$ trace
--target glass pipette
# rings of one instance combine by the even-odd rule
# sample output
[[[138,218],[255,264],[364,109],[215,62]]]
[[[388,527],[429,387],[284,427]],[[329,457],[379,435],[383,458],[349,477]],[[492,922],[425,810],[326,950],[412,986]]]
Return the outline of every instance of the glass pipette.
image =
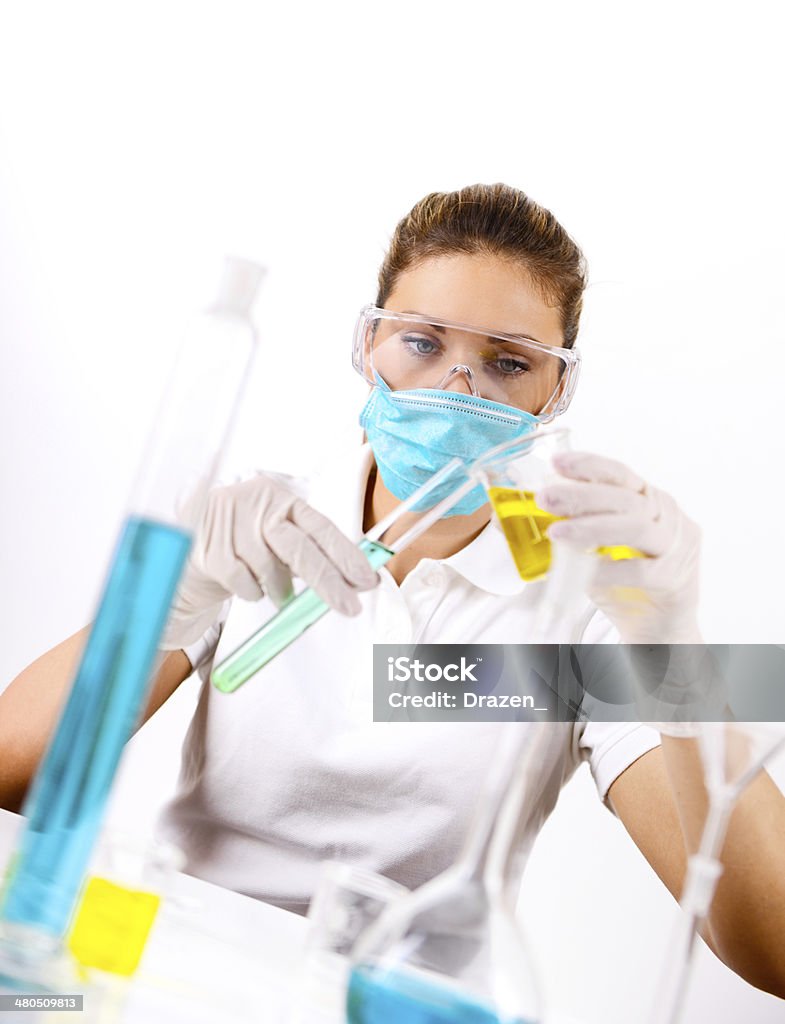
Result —
[[[88,640],[56,730],[35,777],[22,811],[26,818],[0,898],[0,955],[5,947],[11,961],[18,961],[17,953],[38,950],[57,954],[71,918],[123,750],[138,720],[156,660],[157,648],[172,598],[191,544],[192,530],[224,449],[256,344],[256,334],[248,314],[264,272],[248,260],[227,259],[217,300],[190,326],[140,467]],[[178,503],[186,493],[192,494],[188,522],[177,516]]]
[[[650,1018],[651,1024],[677,1024],[682,1018],[688,982],[693,963],[697,937],[702,923],[708,915],[723,868],[720,858],[733,808],[741,794],[772,757],[785,747],[785,733],[780,724],[729,722],[694,723],[682,742],[697,742],[699,755],[703,765],[708,802],[707,813],[698,849],[689,858],[674,934],[670,937],[657,991],[657,998]]]
[[[357,544],[376,570],[416,540],[463,497],[476,487],[476,481],[467,478],[462,460],[453,459],[365,534]],[[218,690],[228,693],[235,691],[325,614],[331,608],[311,588],[307,588],[288,602],[266,623],[213,670],[211,680]],[[422,514],[418,520],[397,538],[391,536],[396,525],[434,490],[444,485],[454,474],[461,481],[450,494]]]

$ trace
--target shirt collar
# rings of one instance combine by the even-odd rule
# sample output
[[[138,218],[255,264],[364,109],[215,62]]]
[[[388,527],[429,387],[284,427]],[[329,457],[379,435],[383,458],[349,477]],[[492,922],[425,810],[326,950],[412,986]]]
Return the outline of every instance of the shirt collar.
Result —
[[[508,546],[501,532],[493,522],[489,522],[480,534],[471,542],[453,555],[443,560],[443,564],[450,566],[475,587],[497,596],[513,596],[521,593],[528,584],[521,578],[516,569]]]
[[[350,436],[337,446],[341,454],[332,459],[312,477],[309,493],[310,502],[337,525],[350,538],[358,540],[361,536],[365,496],[368,478],[373,464],[373,457],[369,443],[356,444]],[[498,596],[513,596],[519,594],[528,584],[518,574],[505,539],[499,529],[491,522],[466,546],[441,562],[477,588]]]

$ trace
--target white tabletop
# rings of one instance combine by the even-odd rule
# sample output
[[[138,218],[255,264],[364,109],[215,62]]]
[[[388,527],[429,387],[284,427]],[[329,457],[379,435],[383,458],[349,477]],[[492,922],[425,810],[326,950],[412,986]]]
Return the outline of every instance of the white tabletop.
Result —
[[[84,1012],[76,1017],[61,1014],[2,1013],[1,1024],[49,1024],[64,1024],[71,1019],[83,1024],[227,1024],[291,1024],[292,1000],[301,998],[303,979],[298,969],[302,965],[308,919],[184,874],[176,875],[170,899],[162,905],[137,972],[130,981],[93,972],[100,980],[100,989],[84,989]],[[0,808],[0,874],[1,878],[23,818]],[[307,1024],[343,1024],[343,1013],[314,1014],[306,1008]],[[574,1019],[551,1014],[547,1018],[548,1024],[578,1024]]]
[[[109,995],[95,996],[91,1013],[89,988],[84,996],[86,1014],[78,1014],[79,1024],[98,1018],[98,1000],[105,1006],[101,1018],[124,1024],[211,1024],[229,1022],[285,1022],[307,931],[306,918],[180,873],[174,880],[172,899],[164,903],[152,931],[139,968],[130,985],[118,979]],[[0,875],[4,868],[23,818],[0,809]],[[49,1015],[55,1024],[63,1024],[70,1018],[61,1013]],[[107,1012],[106,1001],[117,1001],[114,1013]],[[36,1015],[25,1013],[26,1024],[33,1024]],[[3,1013],[3,1024],[11,1024],[10,1015]]]

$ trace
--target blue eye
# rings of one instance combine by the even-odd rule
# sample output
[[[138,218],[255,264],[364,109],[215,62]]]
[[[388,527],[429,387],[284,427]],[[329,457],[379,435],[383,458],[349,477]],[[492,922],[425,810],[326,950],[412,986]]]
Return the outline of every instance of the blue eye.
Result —
[[[438,347],[433,341],[422,335],[412,334],[402,335],[402,339],[407,348],[415,355],[421,356],[430,355],[439,350]]]
[[[502,374],[507,376],[521,374],[527,372],[530,368],[526,361],[508,356],[500,356],[493,364],[494,368]]]

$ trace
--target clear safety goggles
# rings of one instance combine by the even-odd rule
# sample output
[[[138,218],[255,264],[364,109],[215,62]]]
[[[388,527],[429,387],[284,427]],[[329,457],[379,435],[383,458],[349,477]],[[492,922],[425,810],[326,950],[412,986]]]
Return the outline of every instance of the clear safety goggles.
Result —
[[[488,332],[475,327],[417,314],[393,312],[370,305],[361,310],[355,330],[353,349],[353,366],[370,384],[377,384],[380,377],[391,390],[430,388],[444,390],[455,386],[462,377],[472,395],[511,406],[531,413],[545,423],[565,411],[575,391],[580,365],[580,355],[576,350],[550,346],[523,336]]]

